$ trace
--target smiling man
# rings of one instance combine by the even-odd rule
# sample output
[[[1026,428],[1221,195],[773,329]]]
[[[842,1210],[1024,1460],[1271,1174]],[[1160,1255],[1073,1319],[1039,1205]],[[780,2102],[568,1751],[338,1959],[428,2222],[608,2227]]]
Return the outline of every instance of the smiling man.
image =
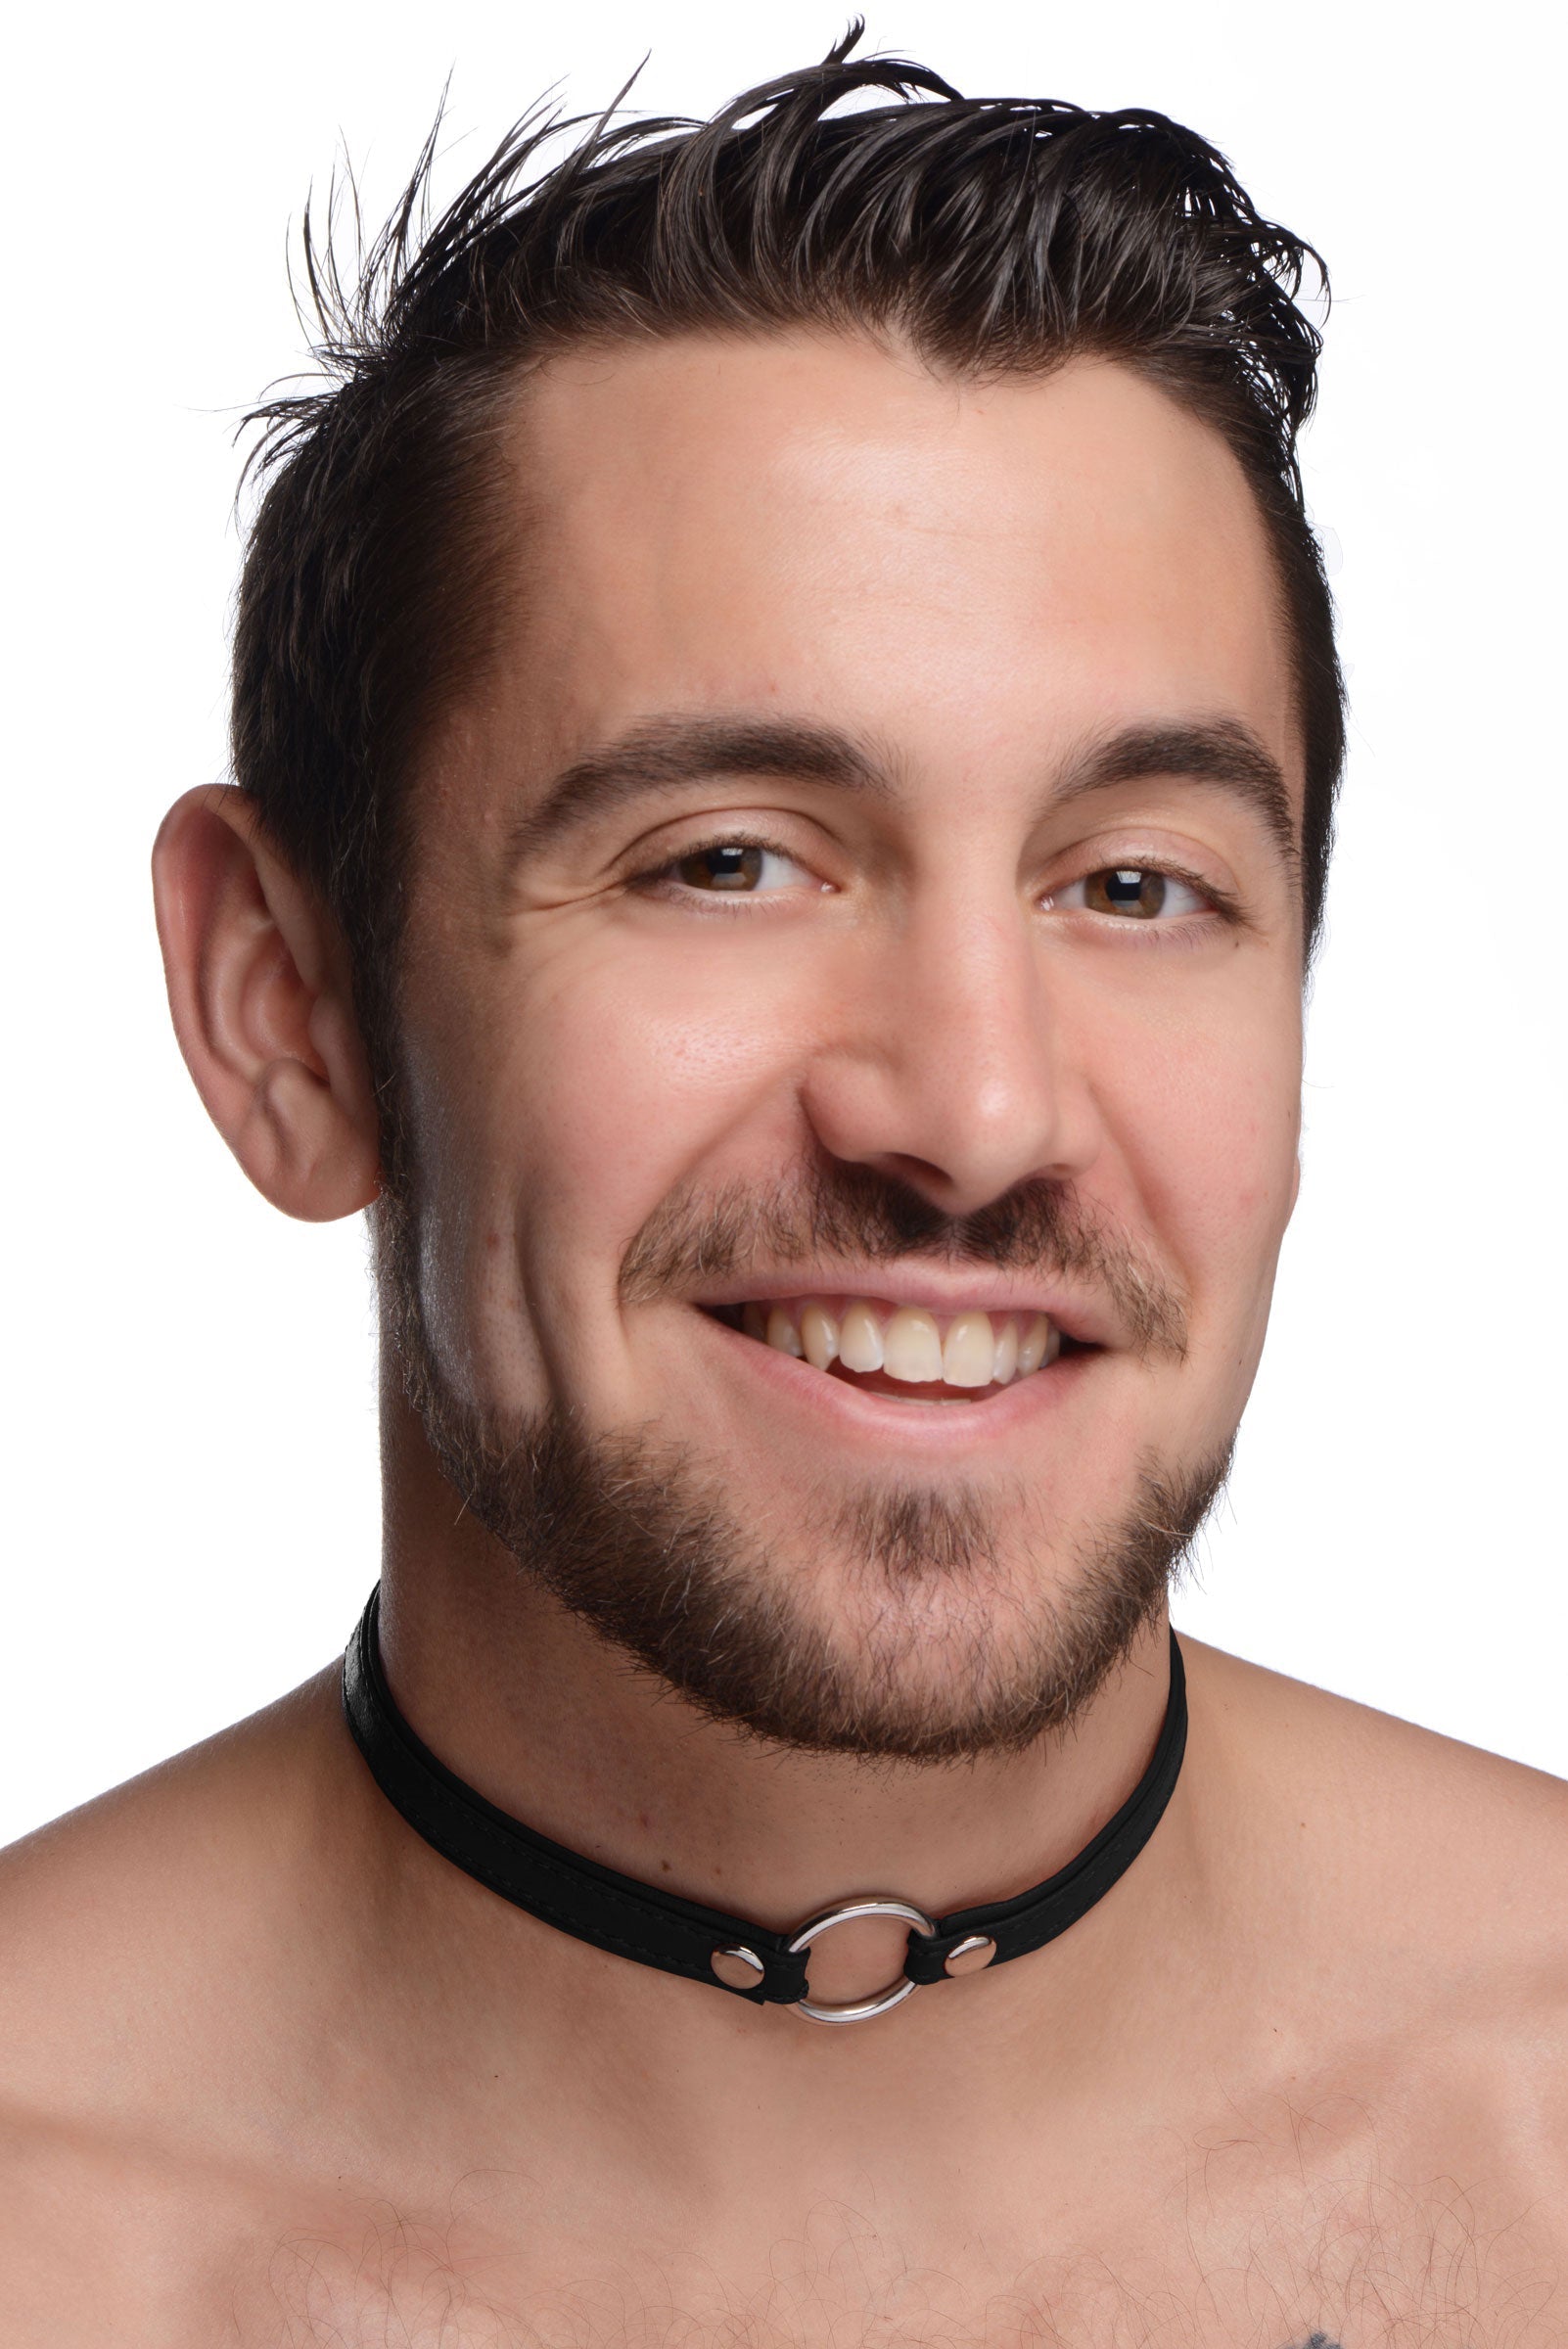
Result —
[[[1172,1635],[1171,1577],[1224,1478],[1297,1187],[1303,981],[1320,913],[1343,726],[1329,607],[1294,467],[1317,345],[1294,299],[1308,249],[1260,218],[1212,149],[1160,116],[962,99],[922,69],[853,61],[851,45],[700,125],[600,126],[549,172],[523,135],[419,244],[416,190],[340,319],[332,380],[273,410],[236,632],[235,786],[181,799],[160,834],[155,873],[174,1021],[197,1085],[251,1179],[294,1216],[372,1215],[383,1314],[384,1572],[344,1662],[247,1725],[18,1848],[7,1863],[6,2342],[920,2343],[1545,2347],[1568,2332],[1563,1791],[1556,1783]]]

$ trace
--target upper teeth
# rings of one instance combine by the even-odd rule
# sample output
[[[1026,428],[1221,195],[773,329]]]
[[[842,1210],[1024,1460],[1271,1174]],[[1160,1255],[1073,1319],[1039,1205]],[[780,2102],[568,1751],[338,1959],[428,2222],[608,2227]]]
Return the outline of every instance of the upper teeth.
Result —
[[[837,1361],[852,1372],[883,1372],[894,1381],[976,1389],[1008,1382],[1055,1360],[1061,1335],[1045,1313],[992,1314],[973,1309],[939,1316],[919,1307],[894,1307],[871,1300],[805,1298],[745,1305],[742,1323],[750,1335],[823,1371]]]

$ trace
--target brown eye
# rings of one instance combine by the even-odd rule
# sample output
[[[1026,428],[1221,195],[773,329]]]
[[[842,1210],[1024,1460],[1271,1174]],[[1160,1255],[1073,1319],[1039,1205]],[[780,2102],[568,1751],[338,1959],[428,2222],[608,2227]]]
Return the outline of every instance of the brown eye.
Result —
[[[765,852],[760,845],[735,843],[707,847],[682,858],[670,869],[682,885],[704,892],[745,892],[755,890],[761,876]]]
[[[1153,919],[1167,907],[1168,877],[1160,871],[1147,868],[1111,868],[1087,875],[1084,884],[1085,904],[1088,909],[1139,919]]]

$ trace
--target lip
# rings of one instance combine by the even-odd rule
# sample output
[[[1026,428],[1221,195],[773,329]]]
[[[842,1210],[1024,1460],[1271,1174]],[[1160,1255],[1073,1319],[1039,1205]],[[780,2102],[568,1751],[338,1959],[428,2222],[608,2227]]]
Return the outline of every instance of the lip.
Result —
[[[1067,1338],[1100,1348],[1115,1348],[1119,1334],[1108,1306],[1045,1284],[1028,1287],[977,1270],[974,1276],[945,1279],[935,1271],[912,1268],[888,1281],[837,1267],[795,1268],[773,1275],[755,1273],[710,1288],[686,1301],[700,1310],[809,1298],[859,1299],[888,1306],[890,1312],[903,1306],[921,1308],[938,1315],[953,1315],[968,1310],[1026,1316],[1044,1313]]]
[[[980,1402],[957,1402],[926,1407],[860,1389],[748,1336],[704,1313],[698,1322],[723,1347],[726,1377],[749,1373],[761,1382],[773,1406],[784,1405],[807,1413],[822,1433],[853,1445],[857,1437],[885,1459],[891,1448],[900,1447],[929,1458],[989,1451],[1020,1430],[1060,1410],[1077,1393],[1089,1365],[1107,1358],[1099,1351],[1061,1358],[1045,1370],[1034,1372]]]

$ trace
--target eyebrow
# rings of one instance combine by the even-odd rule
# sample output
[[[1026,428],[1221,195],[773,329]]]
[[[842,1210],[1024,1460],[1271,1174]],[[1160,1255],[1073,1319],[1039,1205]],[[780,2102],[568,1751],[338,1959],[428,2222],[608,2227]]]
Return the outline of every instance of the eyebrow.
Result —
[[[509,863],[531,857],[576,828],[637,799],[674,792],[717,775],[788,777],[882,798],[894,797],[896,786],[890,762],[842,730],[810,721],[666,716],[640,722],[614,741],[583,756],[554,777],[541,803],[510,828]],[[1288,785],[1278,762],[1250,729],[1234,718],[1130,726],[1071,757],[1049,796],[1051,811],[1135,782],[1162,776],[1224,791],[1259,818],[1291,874],[1299,870],[1300,852]]]
[[[885,765],[842,730],[810,722],[742,719],[663,717],[636,724],[620,738],[573,762],[552,781],[541,804],[513,825],[509,846],[513,862],[534,854],[574,829],[632,800],[673,791],[717,775],[787,777],[886,797],[894,789]]]
[[[1290,794],[1281,766],[1257,736],[1237,719],[1225,718],[1195,722],[1132,727],[1090,747],[1070,761],[1050,799],[1052,810],[1127,784],[1162,776],[1223,790],[1262,821],[1289,874],[1299,875],[1300,850]]]

